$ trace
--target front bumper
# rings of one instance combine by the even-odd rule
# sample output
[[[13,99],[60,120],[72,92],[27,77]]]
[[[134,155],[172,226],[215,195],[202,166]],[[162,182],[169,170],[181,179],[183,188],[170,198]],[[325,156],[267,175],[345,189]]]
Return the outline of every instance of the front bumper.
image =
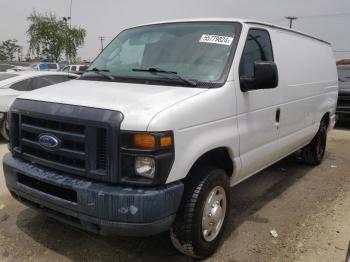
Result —
[[[145,236],[159,233],[169,229],[174,220],[176,213],[181,201],[184,186],[181,181],[158,187],[137,187],[117,186],[56,172],[13,157],[11,153],[7,153],[3,160],[4,173],[7,187],[15,198],[27,205],[35,208],[58,220],[69,224],[98,234],[107,235]]]

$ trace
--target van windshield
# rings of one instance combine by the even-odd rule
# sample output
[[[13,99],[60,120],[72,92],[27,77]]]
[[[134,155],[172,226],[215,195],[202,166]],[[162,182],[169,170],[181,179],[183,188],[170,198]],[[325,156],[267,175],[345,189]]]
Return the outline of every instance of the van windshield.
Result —
[[[96,59],[81,79],[88,80],[117,81],[143,83],[170,84],[186,86],[194,82],[201,86],[208,87],[223,84],[226,80],[227,76],[241,28],[240,24],[231,22],[183,22],[142,26],[126,30],[119,34],[103,51]]]

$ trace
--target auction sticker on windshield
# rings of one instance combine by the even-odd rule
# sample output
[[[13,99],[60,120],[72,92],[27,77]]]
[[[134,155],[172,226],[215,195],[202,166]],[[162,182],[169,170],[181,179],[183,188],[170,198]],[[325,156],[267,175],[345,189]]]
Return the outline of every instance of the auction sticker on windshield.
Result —
[[[203,34],[199,42],[204,43],[222,44],[223,45],[231,45],[234,39],[234,37],[228,37],[224,36],[214,35]]]

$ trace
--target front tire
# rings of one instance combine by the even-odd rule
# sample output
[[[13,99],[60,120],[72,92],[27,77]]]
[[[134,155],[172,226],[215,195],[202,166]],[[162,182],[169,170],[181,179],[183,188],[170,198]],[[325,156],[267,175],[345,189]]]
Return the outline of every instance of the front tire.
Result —
[[[327,136],[327,127],[325,123],[321,121],[320,126],[320,127],[316,135],[310,143],[305,147],[301,150],[301,154],[303,162],[307,164],[314,165],[318,165],[322,162],[325,152],[326,148]]]
[[[224,230],[226,226],[229,215],[230,205],[230,194],[229,179],[224,170],[213,167],[204,167],[199,169],[190,177],[195,177],[185,187],[184,197],[173,225],[170,231],[170,234],[173,245],[181,252],[195,258],[205,258],[211,256],[217,249],[221,242]]]

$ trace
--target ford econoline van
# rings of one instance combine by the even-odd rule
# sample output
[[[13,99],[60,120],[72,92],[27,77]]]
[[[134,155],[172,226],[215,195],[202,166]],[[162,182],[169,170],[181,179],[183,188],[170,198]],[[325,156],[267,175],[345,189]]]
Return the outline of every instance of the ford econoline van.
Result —
[[[233,19],[199,19],[157,23],[130,28],[120,33],[103,51],[79,79],[31,92],[16,99],[11,109],[10,140],[10,152],[3,159],[5,177],[8,188],[16,199],[61,221],[99,234],[110,235],[146,236],[169,230],[173,245],[183,253],[198,258],[204,258],[213,254],[220,244],[230,211],[230,188],[279,160],[299,150],[303,161],[312,165],[320,165],[326,150],[327,133],[334,125],[338,91],[337,71],[330,44],[312,36],[277,26],[258,22]]]

